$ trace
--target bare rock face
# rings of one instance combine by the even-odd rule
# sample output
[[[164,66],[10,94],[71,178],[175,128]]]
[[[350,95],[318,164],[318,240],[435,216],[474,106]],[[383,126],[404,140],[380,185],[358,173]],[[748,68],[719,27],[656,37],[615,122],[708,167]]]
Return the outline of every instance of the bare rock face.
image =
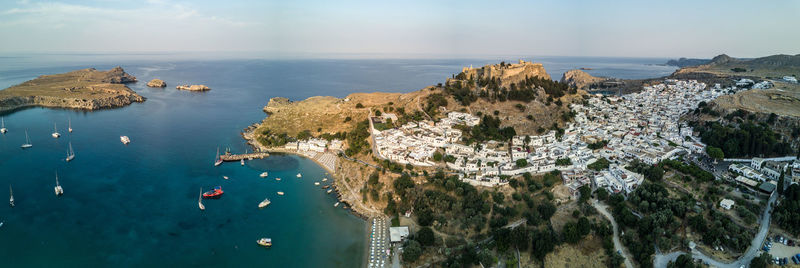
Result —
[[[270,114],[276,112],[282,107],[284,107],[292,103],[288,98],[282,97],[275,97],[270,99],[267,105],[263,108],[264,112]]]
[[[137,78],[128,74],[119,66],[117,66],[106,72],[105,73],[105,77],[101,78],[101,82],[122,84],[126,83],[137,82]]]
[[[166,83],[162,80],[158,79],[153,79],[147,83],[147,86],[150,87],[159,87],[161,88],[166,87]]]
[[[192,86],[186,85],[180,85],[175,88],[179,90],[196,91],[207,91],[211,90],[208,86],[202,85],[190,85]]]
[[[602,82],[608,79],[600,77],[595,77],[583,71],[575,69],[576,70],[570,70],[564,73],[560,81],[569,85],[574,86],[579,89],[583,89],[590,85]]]

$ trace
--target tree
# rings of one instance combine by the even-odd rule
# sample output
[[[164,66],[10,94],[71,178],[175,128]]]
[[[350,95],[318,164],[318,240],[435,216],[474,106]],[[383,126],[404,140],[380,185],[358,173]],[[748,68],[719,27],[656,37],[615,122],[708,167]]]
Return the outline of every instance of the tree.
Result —
[[[359,103],[357,103],[355,107],[356,108],[360,108],[358,109],[363,108],[364,108],[363,104]]]
[[[435,235],[432,229],[426,226],[427,227],[422,227],[417,233],[415,239],[419,241],[419,243],[423,246],[432,246],[434,243],[435,239]]]
[[[588,168],[596,171],[600,171],[608,168],[610,163],[606,158],[601,158],[587,165]]]
[[[777,187],[777,191],[779,195],[783,195],[784,191],[785,181],[785,170],[781,170],[781,173],[779,178]]]
[[[404,248],[402,255],[403,259],[403,261],[408,263],[416,261],[420,256],[422,254],[422,250],[421,246],[419,242],[415,240],[408,240],[405,245]]]
[[[600,188],[596,191],[597,197],[600,200],[605,200],[607,199],[609,195],[608,191],[604,188]]]
[[[719,160],[723,159],[724,158],[724,154],[721,148],[711,146],[707,146],[706,149],[706,153],[711,157],[715,159],[715,163]]]
[[[770,262],[771,256],[766,252],[762,252],[762,254],[755,258],[751,260],[750,267],[753,268],[764,268],[768,267]]]
[[[438,162],[442,161],[443,157],[443,156],[440,152],[436,151],[438,152],[434,152],[433,156],[433,160],[437,162]]]
[[[676,260],[675,262],[670,261],[667,265],[667,268],[693,268],[697,267],[690,256],[686,254],[681,254]]]
[[[580,202],[584,202],[588,201],[591,195],[591,188],[588,186],[590,185],[584,185],[578,188],[580,194],[579,201]]]
[[[526,159],[520,159],[516,160],[516,166],[520,168],[525,167],[529,164],[528,163]]]

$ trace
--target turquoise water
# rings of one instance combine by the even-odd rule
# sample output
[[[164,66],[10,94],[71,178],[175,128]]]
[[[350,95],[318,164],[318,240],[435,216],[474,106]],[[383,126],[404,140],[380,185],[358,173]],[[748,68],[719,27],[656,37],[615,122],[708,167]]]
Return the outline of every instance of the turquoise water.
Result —
[[[120,65],[141,81],[129,86],[148,99],[123,108],[90,112],[58,109],[31,108],[4,115],[9,133],[0,136],[0,201],[6,202],[8,185],[13,184],[17,207],[0,206],[0,257],[3,267],[90,267],[107,266],[130,267],[139,265],[210,267],[357,267],[362,265],[367,237],[365,222],[341,208],[334,208],[335,198],[312,183],[326,176],[323,169],[308,159],[287,155],[249,161],[245,167],[230,162],[215,168],[212,163],[218,146],[240,153],[247,148],[238,132],[266,116],[261,110],[270,97],[283,96],[296,100],[318,95],[344,96],[357,91],[411,91],[442,81],[465,66],[496,62],[492,59],[471,60],[190,60],[161,55],[25,55],[0,57],[0,89],[46,74],[90,67],[105,69]],[[206,211],[200,211],[196,205],[200,188],[207,189],[220,184],[226,192],[220,200],[205,200]],[[209,85],[213,90],[203,93],[176,91],[173,86],[184,83]],[[571,58],[554,64],[556,70],[585,66]],[[166,89],[146,88],[145,82],[158,77],[169,83]],[[65,195],[57,198],[53,193],[54,174],[57,170]],[[260,248],[255,242],[259,237],[272,237],[274,245],[271,249]],[[622,70],[619,75],[641,75],[642,63]],[[76,159],[66,164],[64,160],[70,140],[76,152]],[[21,150],[25,128],[31,137],[33,149]],[[273,202],[268,208],[259,210],[256,205],[268,196]],[[53,123],[58,123],[61,139],[51,138]],[[622,60],[604,59],[606,65],[630,64]],[[126,146],[119,141],[120,134],[130,136],[132,143]],[[75,131],[71,134],[65,129],[69,118]],[[264,171],[271,173],[267,180],[257,176]],[[665,70],[653,69],[650,74],[657,76]],[[286,196],[277,196],[276,191],[284,191]]]

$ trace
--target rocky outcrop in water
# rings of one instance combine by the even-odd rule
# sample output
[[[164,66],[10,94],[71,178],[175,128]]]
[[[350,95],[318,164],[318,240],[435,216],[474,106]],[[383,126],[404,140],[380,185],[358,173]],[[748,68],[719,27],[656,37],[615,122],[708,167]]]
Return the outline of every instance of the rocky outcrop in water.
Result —
[[[175,88],[179,90],[196,91],[207,91],[211,90],[208,86],[202,85],[180,85]]]
[[[158,79],[153,79],[147,83],[147,86],[150,87],[154,87],[161,88],[166,87],[166,83],[162,80]]]

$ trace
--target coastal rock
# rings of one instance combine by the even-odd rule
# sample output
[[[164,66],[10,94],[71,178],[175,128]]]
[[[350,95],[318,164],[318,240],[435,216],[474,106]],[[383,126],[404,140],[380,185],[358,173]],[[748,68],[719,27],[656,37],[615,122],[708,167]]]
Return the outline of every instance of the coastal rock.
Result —
[[[146,99],[122,83],[136,82],[136,78],[126,73],[119,66],[107,71],[99,71],[93,68],[82,69],[61,74],[43,75],[35,79],[27,81],[0,91],[0,112],[6,112],[33,106],[92,110],[125,106],[134,102],[142,102]]]
[[[119,66],[117,66],[106,72],[101,72],[105,75],[101,78],[101,82],[122,84],[127,83],[137,82],[137,78],[128,74]]]
[[[162,80],[158,79],[151,79],[147,84],[148,87],[159,87],[161,88],[166,87],[166,83]]]
[[[568,84],[569,86],[573,86],[579,89],[584,89],[588,86],[592,84],[599,83],[608,79],[600,77],[595,77],[581,70],[573,69],[575,70],[570,70],[564,73],[560,81],[562,83]]]
[[[202,85],[180,85],[175,88],[179,90],[196,91],[207,91],[211,90],[208,86]]]

